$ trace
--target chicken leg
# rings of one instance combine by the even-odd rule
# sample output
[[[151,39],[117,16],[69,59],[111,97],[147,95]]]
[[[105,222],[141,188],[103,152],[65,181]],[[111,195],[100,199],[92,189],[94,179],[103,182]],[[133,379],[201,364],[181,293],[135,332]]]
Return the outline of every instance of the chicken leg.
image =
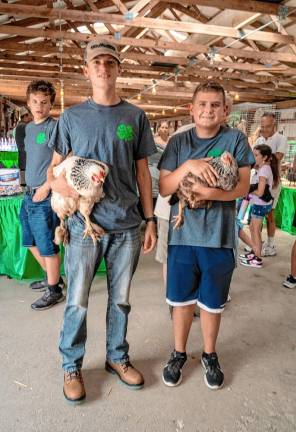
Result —
[[[64,218],[60,217],[60,224],[55,230],[55,234],[54,243],[58,245],[62,242],[65,247],[68,244],[69,240],[68,231],[66,227],[65,226],[65,222]]]
[[[90,220],[90,216],[93,206],[94,202],[90,200],[87,198],[83,198],[83,196],[80,200],[79,208],[80,214],[84,217],[85,221],[85,228],[83,238],[85,238],[89,235],[92,239],[95,246],[97,241],[100,241],[101,237],[105,234],[105,231],[99,225],[93,224]]]
[[[173,222],[175,222],[173,229],[179,228],[183,225],[184,221],[184,209],[186,205],[185,201],[181,199],[180,198],[178,205],[178,214],[173,217]]]

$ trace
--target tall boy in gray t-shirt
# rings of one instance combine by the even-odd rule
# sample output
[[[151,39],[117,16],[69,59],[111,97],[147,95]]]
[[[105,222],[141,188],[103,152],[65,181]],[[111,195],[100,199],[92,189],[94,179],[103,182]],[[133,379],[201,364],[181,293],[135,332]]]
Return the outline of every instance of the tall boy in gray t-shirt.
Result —
[[[32,309],[37,310],[47,309],[64,300],[64,296],[62,292],[63,281],[60,277],[59,269],[60,263],[58,246],[53,241],[55,229],[57,225],[57,217],[51,208],[50,197],[50,187],[46,177],[47,169],[51,161],[54,150],[50,140],[56,121],[49,114],[55,99],[55,89],[51,83],[43,80],[38,80],[30,83],[27,89],[27,103],[33,115],[33,121],[28,124],[26,129],[25,146],[27,161],[25,177],[27,186],[20,213],[24,246],[28,248],[46,273],[45,280],[32,283],[31,288],[37,291],[46,291],[43,295],[31,305]]]
[[[70,241],[66,248],[65,265],[67,275],[68,291],[60,342],[60,351],[63,357],[64,381],[64,394],[66,399],[72,402],[78,402],[84,399],[86,395],[81,371],[85,352],[87,311],[90,288],[97,268],[104,257],[106,263],[108,299],[106,319],[106,371],[116,375],[128,388],[139,389],[144,385],[144,376],[129,362],[129,345],[126,338],[128,317],[130,311],[129,294],[132,277],[137,265],[141,247],[141,238],[139,228],[141,221],[137,208],[138,197],[137,192],[138,187],[147,224],[144,236],[143,249],[145,254],[153,249],[156,242],[156,235],[153,215],[151,181],[146,158],[156,151],[148,120],[145,114],[142,110],[120,98],[116,90],[116,80],[120,72],[120,60],[116,47],[107,41],[92,41],[86,46],[85,55],[84,75],[91,81],[93,94],[92,98],[76,106],[70,108],[60,117],[55,133],[56,150],[48,176],[53,190],[68,196],[74,192],[67,184],[62,175],[57,179],[53,178],[52,167],[58,164],[71,152],[75,155],[103,161],[109,165],[109,173],[104,184],[105,198],[94,206],[91,217],[93,223],[103,227],[106,233],[96,245],[88,238],[83,238],[84,224],[79,213],[68,219],[68,225]]]

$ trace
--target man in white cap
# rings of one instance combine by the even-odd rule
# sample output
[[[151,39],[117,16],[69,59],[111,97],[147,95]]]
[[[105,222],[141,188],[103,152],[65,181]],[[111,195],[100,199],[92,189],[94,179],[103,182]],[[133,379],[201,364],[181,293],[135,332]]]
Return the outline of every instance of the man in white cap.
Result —
[[[288,143],[286,137],[276,131],[276,121],[275,114],[271,112],[265,112],[261,118],[261,136],[257,139],[256,144],[266,144],[270,147],[278,160],[279,170],[283,159],[288,149]],[[273,203],[272,210],[267,216],[267,240],[263,243],[262,250],[262,256],[275,256],[277,252],[274,239],[276,230],[274,211],[278,201],[281,190],[281,182],[279,182],[278,186],[271,191],[274,199]]]
[[[52,168],[60,163],[71,152],[75,155],[102,161],[108,164],[110,170],[104,185],[105,197],[99,204],[95,205],[91,216],[92,222],[103,227],[106,233],[95,246],[90,238],[83,238],[84,223],[78,213],[68,220],[70,243],[66,248],[65,265],[67,275],[68,291],[60,342],[60,351],[63,357],[64,381],[64,396],[68,401],[77,402],[85,399],[85,391],[81,370],[85,352],[86,334],[86,321],[90,287],[100,262],[104,257],[107,270],[108,303],[106,321],[106,358],[105,369],[119,378],[128,388],[139,389],[144,385],[144,377],[129,361],[129,345],[126,338],[128,315],[130,311],[129,294],[132,277],[137,265],[141,247],[140,225],[141,218],[137,209],[138,191],[146,220],[146,227],[142,248],[144,253],[150,252],[156,244],[155,220],[153,216],[151,181],[147,160],[156,150],[148,120],[143,110],[119,98],[116,89],[116,80],[120,73],[120,58],[115,45],[107,41],[98,41],[94,40],[87,45],[84,58],[84,75],[90,81],[92,88],[92,97],[80,104],[66,110],[59,119],[54,138],[56,150],[48,176],[52,189],[66,196],[76,195],[66,182],[62,174],[56,181],[52,174]]]

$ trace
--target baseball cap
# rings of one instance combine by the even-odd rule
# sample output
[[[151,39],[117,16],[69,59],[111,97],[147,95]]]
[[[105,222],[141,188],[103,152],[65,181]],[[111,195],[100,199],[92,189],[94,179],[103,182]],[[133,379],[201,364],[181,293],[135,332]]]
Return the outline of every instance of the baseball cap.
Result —
[[[20,115],[20,117],[22,117],[27,114],[29,114],[29,110],[24,106],[23,105],[20,109],[19,113]]]
[[[100,40],[100,41],[93,40],[88,43],[85,49],[84,56],[84,60],[85,62],[89,62],[96,57],[100,55],[106,55],[104,54],[110,55],[116,59],[119,63],[121,62],[117,48],[117,47],[108,41],[104,40]]]

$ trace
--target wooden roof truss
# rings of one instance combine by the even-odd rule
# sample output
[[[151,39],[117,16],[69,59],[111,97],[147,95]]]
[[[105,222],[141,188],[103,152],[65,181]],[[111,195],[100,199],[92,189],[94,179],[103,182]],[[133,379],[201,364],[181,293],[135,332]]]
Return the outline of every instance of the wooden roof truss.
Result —
[[[173,117],[187,113],[193,90],[200,82],[210,79],[219,80],[233,97],[240,102],[286,103],[290,106],[296,98],[296,10],[292,0],[273,2],[249,0],[170,0],[141,0],[137,1],[121,0],[61,0],[57,1],[47,0],[0,1],[0,93],[15,101],[24,103],[26,86],[32,79],[41,78],[52,80],[59,90],[63,82],[66,107],[78,103],[91,94],[90,86],[82,74],[82,62],[83,50],[87,42],[95,38],[106,39],[117,45],[122,57],[122,73],[118,80],[120,95],[145,109],[153,117]],[[61,104],[58,91],[57,105]]]

